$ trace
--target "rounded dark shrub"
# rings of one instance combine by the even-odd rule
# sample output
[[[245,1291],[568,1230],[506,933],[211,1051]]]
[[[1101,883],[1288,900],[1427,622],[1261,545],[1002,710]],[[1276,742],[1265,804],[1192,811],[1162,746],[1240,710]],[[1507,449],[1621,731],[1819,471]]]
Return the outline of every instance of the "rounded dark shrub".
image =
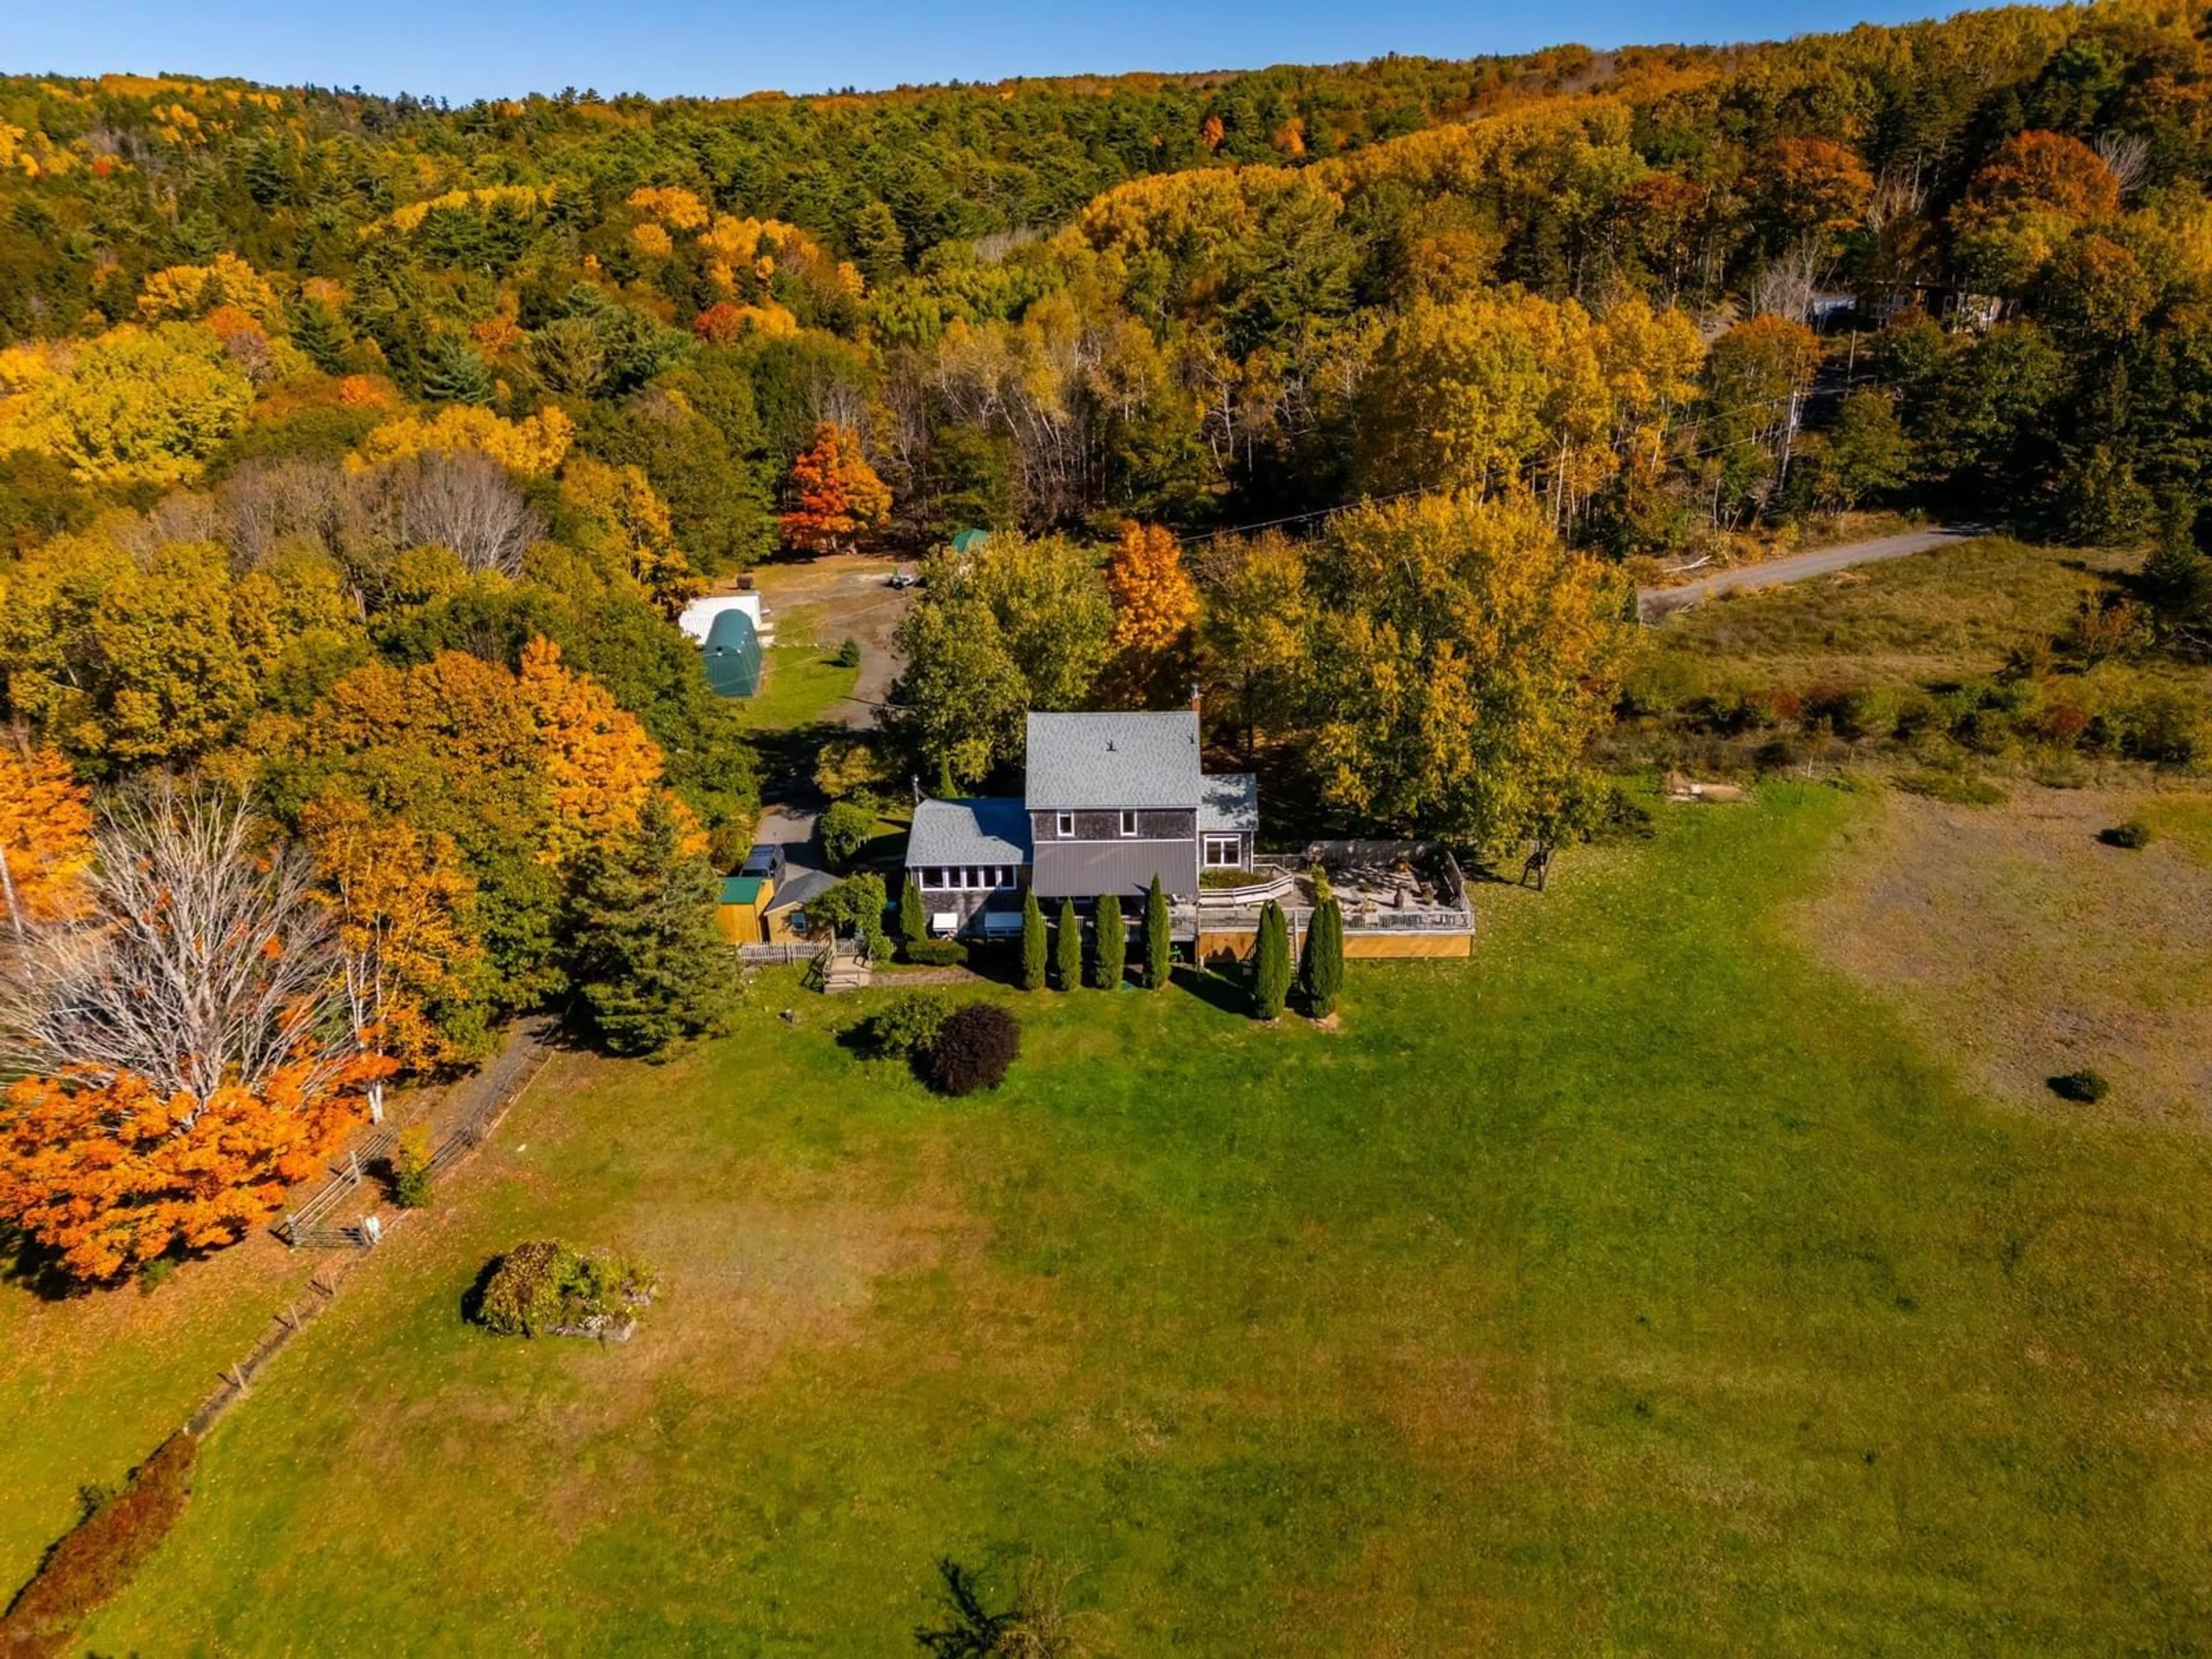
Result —
[[[2101,830],[2097,838],[2102,843],[2112,847],[2130,850],[2139,850],[2148,845],[2153,838],[2151,829],[2140,819],[2131,819]]]
[[[2110,1093],[2110,1085],[2102,1074],[2093,1069],[2084,1069],[2051,1078],[2048,1086],[2063,1098],[2081,1103],[2096,1103]]]
[[[927,1056],[925,1075],[931,1086],[945,1095],[957,1097],[998,1085],[1020,1050],[1020,1027],[1014,1015],[995,1004],[978,1002],[962,1006],[942,1026]]]

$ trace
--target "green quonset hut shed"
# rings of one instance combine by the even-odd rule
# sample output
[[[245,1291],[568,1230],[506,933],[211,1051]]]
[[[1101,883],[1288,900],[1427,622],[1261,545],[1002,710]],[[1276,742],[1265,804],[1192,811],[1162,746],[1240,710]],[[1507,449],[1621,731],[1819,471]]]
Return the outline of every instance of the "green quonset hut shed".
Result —
[[[704,668],[711,690],[718,696],[728,698],[749,698],[757,690],[762,668],[762,648],[752,619],[742,611],[732,609],[715,617],[702,648]]]

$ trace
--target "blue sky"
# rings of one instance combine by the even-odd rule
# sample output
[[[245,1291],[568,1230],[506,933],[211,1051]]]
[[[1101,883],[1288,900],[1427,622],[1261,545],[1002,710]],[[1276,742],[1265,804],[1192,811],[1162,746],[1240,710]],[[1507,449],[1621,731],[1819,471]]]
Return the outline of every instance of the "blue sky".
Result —
[[[1707,42],[1766,38],[1931,15],[1909,0],[1692,0],[1657,7],[1606,0],[1559,8],[1477,0],[975,0],[963,5],[891,0],[8,0],[0,29],[0,70],[82,74],[109,70],[243,76],[264,82],[353,85],[465,100],[575,86],[610,93],[733,94],[767,88],[793,91],[1086,71],[1183,70],[1364,58],[1394,52],[1451,57],[1522,50],[1571,39],[1597,46],[1664,40]]]

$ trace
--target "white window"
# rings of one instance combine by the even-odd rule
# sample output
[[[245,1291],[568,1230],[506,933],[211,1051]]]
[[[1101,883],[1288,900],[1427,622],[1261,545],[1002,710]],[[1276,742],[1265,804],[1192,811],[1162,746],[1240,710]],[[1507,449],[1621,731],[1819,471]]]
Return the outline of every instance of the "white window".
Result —
[[[1207,836],[1203,841],[1203,861],[1207,867],[1234,868],[1240,865],[1240,842],[1237,836]]]
[[[1122,810],[1120,814],[1120,833],[1122,837],[1131,838],[1138,835],[1138,813],[1132,810]]]
[[[1071,811],[1060,811],[1056,816],[1056,833],[1060,838],[1072,838],[1074,834],[1074,814]]]

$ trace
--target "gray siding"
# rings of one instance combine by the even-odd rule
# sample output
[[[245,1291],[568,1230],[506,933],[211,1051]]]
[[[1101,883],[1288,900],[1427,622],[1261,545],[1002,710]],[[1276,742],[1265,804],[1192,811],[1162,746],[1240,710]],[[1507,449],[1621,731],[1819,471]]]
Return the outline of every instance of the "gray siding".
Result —
[[[1254,836],[1248,833],[1228,831],[1207,831],[1200,838],[1201,854],[1206,842],[1225,839],[1235,840],[1238,848],[1237,867],[1250,868],[1255,856]]]
[[[947,912],[956,914],[959,919],[951,933],[969,933],[981,931],[975,919],[987,908],[1019,911],[1021,890],[1029,884],[1030,866],[1017,866],[1014,884],[988,889],[972,888],[951,889],[932,885],[924,878],[929,872],[920,867],[914,871],[920,890],[925,916],[933,917]],[[930,932],[936,934],[940,931],[933,926]]]
[[[1197,812],[1189,808],[1139,809],[1137,840],[1154,841],[1191,841],[1195,837]],[[1121,840],[1120,810],[1079,810],[1074,812],[1074,842],[1091,842]],[[1053,842],[1066,845],[1058,832],[1056,811],[1034,808],[1030,813],[1032,849]]]
[[[1109,894],[1135,896],[1146,892],[1156,873],[1169,896],[1188,897],[1197,890],[1198,844],[1194,837],[1152,840],[1116,838],[1103,840],[1041,841],[1034,848],[1033,884],[1040,898],[1095,897]]]

